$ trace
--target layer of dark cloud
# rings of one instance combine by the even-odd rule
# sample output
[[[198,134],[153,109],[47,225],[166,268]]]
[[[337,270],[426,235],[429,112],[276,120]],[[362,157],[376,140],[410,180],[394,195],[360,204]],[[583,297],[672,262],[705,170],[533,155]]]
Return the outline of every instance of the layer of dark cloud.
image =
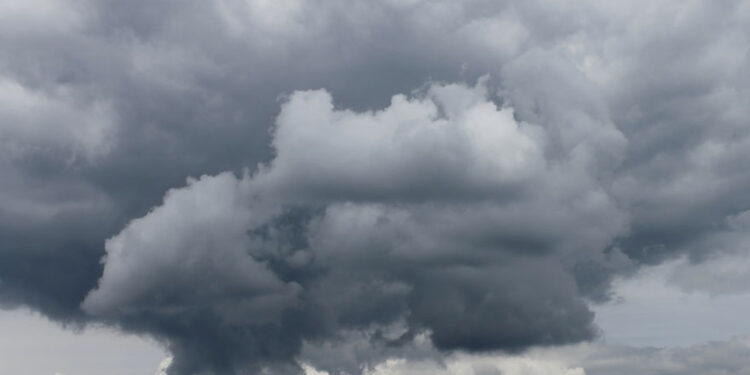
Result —
[[[742,254],[746,226],[738,224],[750,205],[747,195],[748,89],[748,6],[741,1],[572,3],[564,5],[546,1],[211,1],[10,2],[0,17],[0,287],[0,305],[29,305],[58,320],[83,322],[94,320],[157,336],[175,353],[174,374],[256,371],[298,372],[295,360],[306,345],[337,345],[354,334],[373,340],[373,358],[426,333],[440,350],[513,350],[587,340],[596,334],[586,299],[605,300],[612,275],[685,253],[696,263],[720,253]],[[357,361],[329,362],[330,368],[357,371]],[[396,326],[401,333],[377,344],[381,333]],[[702,281],[682,275],[683,284],[693,288]]]

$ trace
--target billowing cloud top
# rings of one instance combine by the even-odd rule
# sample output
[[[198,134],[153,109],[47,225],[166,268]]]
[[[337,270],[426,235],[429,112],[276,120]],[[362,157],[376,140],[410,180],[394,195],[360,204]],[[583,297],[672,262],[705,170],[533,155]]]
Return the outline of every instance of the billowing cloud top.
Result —
[[[11,1],[0,6],[0,173],[0,305],[27,305],[61,321],[98,322],[158,338],[174,355],[169,374],[300,373],[302,362],[332,373],[359,373],[387,357],[428,357],[451,351],[510,351],[585,341],[597,336],[589,303],[609,299],[611,278],[666,259],[684,256],[689,262],[671,279],[680,286],[717,293],[738,292],[749,275],[738,264],[748,264],[743,245],[748,235],[748,145],[750,8],[746,2],[616,1],[392,1],[110,1],[62,0],[43,3]],[[706,280],[703,268],[728,270],[725,278]]]

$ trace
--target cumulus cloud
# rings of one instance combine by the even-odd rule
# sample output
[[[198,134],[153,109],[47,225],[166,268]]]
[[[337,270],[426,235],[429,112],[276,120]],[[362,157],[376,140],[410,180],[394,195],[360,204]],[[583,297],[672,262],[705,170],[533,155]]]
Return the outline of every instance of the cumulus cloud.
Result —
[[[270,346],[258,332],[269,328],[292,341],[286,355],[295,356],[303,340],[333,340],[340,329],[366,330],[372,325],[406,324],[406,333],[427,331],[437,349],[517,350],[534,345],[565,344],[593,337],[592,314],[581,299],[574,268],[589,261],[606,265],[609,259],[600,252],[625,230],[624,217],[609,197],[604,179],[598,176],[608,158],[616,162],[624,141],[600,107],[570,109],[589,123],[544,118],[540,125],[516,120],[512,107],[494,103],[483,79],[474,87],[458,84],[433,84],[412,98],[397,94],[384,110],[361,112],[334,108],[331,96],[323,91],[294,92],[283,105],[273,133],[274,160],[239,178],[229,173],[189,181],[187,187],[168,192],[162,205],[129,224],[120,234],[107,240],[104,273],[98,287],[84,300],[83,309],[93,315],[164,320],[202,312],[220,326],[203,334],[227,335],[222,340],[236,340],[236,330],[248,331],[247,345]],[[175,345],[190,347],[203,337],[170,337]],[[232,366],[239,359],[218,357],[212,366]],[[549,56],[534,54],[528,60],[544,65]],[[589,132],[566,131],[571,126],[591,126]],[[286,317],[283,313],[296,312],[300,317]],[[176,367],[185,359],[176,356]]]
[[[131,309],[179,314],[200,305],[211,305],[242,317],[278,314],[281,310],[294,304],[296,285],[284,283],[246,253],[251,244],[245,232],[251,228],[251,213],[243,207],[240,183],[230,174],[222,174],[210,179],[190,180],[188,188],[168,192],[163,206],[156,209],[143,218],[132,221],[125,231],[107,241],[106,266],[100,288],[87,297],[82,308],[95,314],[129,313]],[[254,311],[255,299],[265,302],[270,311]],[[263,214],[255,210],[253,214],[262,222]],[[121,307],[125,307],[126,311],[117,311]],[[159,290],[154,296],[153,289]]]
[[[292,190],[285,194],[304,200],[320,195],[322,199],[401,200],[410,195],[417,199],[430,198],[429,188],[435,189],[435,199],[442,200],[451,195],[459,199],[478,197],[519,184],[545,166],[541,151],[538,126],[517,124],[511,108],[500,109],[486,98],[486,88],[481,86],[471,88],[460,85],[432,86],[428,98],[410,99],[402,95],[394,96],[387,108],[376,112],[358,113],[346,110],[334,110],[332,97],[325,91],[295,92],[281,110],[274,133],[273,144],[276,154],[269,167],[263,168],[257,178],[270,190]]]

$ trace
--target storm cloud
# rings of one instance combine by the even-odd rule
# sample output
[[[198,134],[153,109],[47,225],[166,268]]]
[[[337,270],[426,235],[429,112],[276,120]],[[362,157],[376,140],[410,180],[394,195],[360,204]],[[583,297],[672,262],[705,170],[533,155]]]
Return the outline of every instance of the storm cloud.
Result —
[[[517,353],[529,348],[582,342],[598,336],[590,304],[610,299],[612,279],[666,260],[685,259],[672,280],[685,288],[722,293],[743,291],[747,273],[731,259],[746,259],[750,177],[747,171],[750,103],[750,7],[743,1],[621,1],[392,1],[115,1],[57,0],[48,2],[10,1],[0,6],[0,192],[0,307],[28,306],[58,321],[82,325],[94,322],[157,338],[174,354],[169,374],[300,373],[302,362],[331,373],[358,373],[399,353],[424,358],[457,351]],[[705,280],[707,269],[728,271],[726,280]]]

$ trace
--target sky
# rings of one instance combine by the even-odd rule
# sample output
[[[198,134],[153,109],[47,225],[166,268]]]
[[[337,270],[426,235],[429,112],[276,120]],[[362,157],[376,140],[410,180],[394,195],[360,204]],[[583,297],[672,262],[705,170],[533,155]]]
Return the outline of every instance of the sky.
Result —
[[[129,374],[202,375],[289,374],[424,374],[493,375],[742,374],[750,371],[750,261],[750,172],[750,5],[747,1],[439,0],[186,0],[0,0],[0,269],[0,372],[48,375]]]

